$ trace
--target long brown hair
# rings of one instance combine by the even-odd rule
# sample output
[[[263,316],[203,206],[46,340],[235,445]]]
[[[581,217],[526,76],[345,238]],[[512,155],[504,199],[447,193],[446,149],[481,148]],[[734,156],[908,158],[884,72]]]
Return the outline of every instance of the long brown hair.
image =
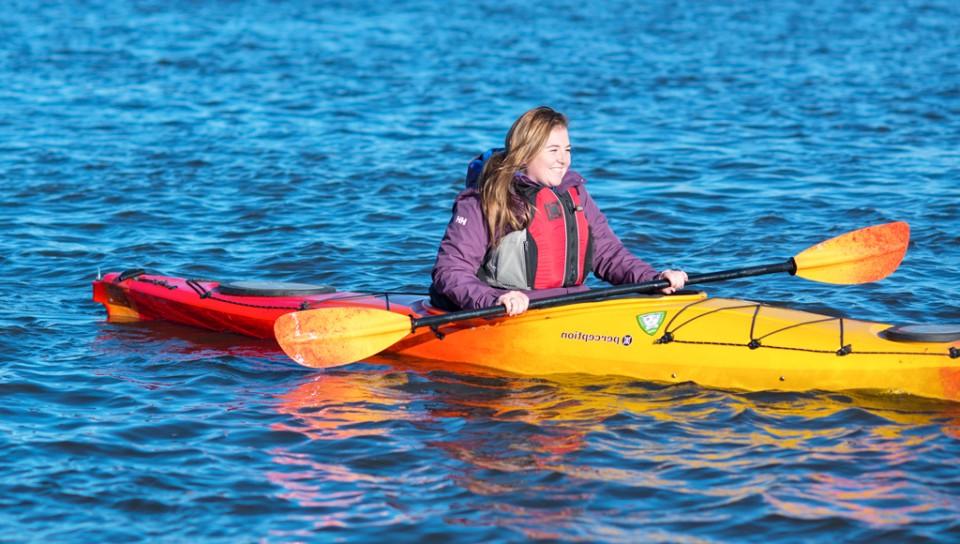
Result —
[[[546,106],[539,106],[524,113],[512,125],[505,138],[504,151],[491,156],[484,167],[479,182],[482,208],[486,219],[490,242],[490,247],[495,247],[502,236],[509,232],[523,228],[528,219],[525,213],[519,218],[515,203],[518,198],[513,183],[516,173],[522,170],[540,151],[546,143],[552,130],[557,126],[568,127],[568,121],[565,115]]]

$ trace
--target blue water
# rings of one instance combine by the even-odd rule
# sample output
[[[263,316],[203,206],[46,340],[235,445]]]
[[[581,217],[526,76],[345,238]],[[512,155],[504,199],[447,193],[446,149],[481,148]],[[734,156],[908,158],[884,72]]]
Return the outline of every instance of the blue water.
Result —
[[[893,322],[960,322],[960,4],[948,0],[719,2],[267,2],[89,0],[84,2],[6,2],[0,13],[0,262],[0,531],[3,540],[30,542],[579,541],[637,542],[950,541],[960,540],[960,406],[905,396],[845,392],[741,393],[606,377],[562,376],[529,379],[465,376],[451,371],[359,364],[320,374],[298,367],[266,343],[159,323],[111,325],[89,295],[96,273],[139,266],[192,277],[318,282],[354,290],[426,290],[435,250],[470,156],[499,143],[515,115],[546,103],[570,115],[575,164],[624,242],[650,263],[701,272],[778,261],[830,236],[871,224],[902,219],[912,225],[912,245],[899,271],[876,285],[834,287],[783,276],[734,281],[709,287],[713,294],[840,310],[850,316]]]

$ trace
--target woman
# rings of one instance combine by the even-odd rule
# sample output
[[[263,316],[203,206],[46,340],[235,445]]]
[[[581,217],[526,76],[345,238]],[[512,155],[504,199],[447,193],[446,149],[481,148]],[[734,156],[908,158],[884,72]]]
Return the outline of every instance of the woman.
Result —
[[[682,270],[665,270],[659,273],[648,264],[630,253],[609,227],[606,219],[587,192],[582,177],[570,169],[571,153],[566,116],[548,107],[542,106],[528,111],[515,121],[507,134],[504,150],[493,150],[474,160],[468,169],[467,188],[456,197],[451,220],[441,242],[432,275],[431,298],[434,305],[450,310],[504,305],[509,316],[525,312],[531,298],[543,298],[587,289],[582,284],[589,271],[611,284],[637,283],[657,279],[666,279],[671,285],[662,291],[669,295],[684,286],[688,276]]]

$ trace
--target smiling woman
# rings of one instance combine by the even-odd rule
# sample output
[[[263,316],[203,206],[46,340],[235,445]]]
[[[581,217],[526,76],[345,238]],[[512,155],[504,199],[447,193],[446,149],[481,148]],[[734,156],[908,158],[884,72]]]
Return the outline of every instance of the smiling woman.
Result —
[[[525,112],[515,121],[507,134],[504,149],[487,151],[468,166],[467,187],[456,199],[451,220],[441,243],[433,271],[432,302],[443,309],[451,310],[503,305],[510,316],[526,312],[530,300],[585,290],[583,283],[591,269],[597,277],[613,284],[637,283],[661,277],[671,282],[664,292],[669,294],[683,287],[688,275],[680,270],[657,271],[647,263],[631,254],[610,228],[605,217],[587,192],[584,178],[571,169],[571,150],[567,117],[544,105]]]

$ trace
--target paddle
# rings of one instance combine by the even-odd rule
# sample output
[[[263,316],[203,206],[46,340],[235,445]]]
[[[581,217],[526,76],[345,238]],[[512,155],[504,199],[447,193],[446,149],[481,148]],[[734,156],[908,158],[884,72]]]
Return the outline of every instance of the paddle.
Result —
[[[321,368],[336,366],[361,360],[381,352],[421,327],[434,327],[459,321],[505,315],[503,305],[416,318],[380,309],[355,307],[324,308],[290,313],[282,316],[275,323],[275,335],[281,347],[292,359],[306,366]],[[894,222],[859,229],[820,243],[783,262],[704,274],[689,274],[687,285],[786,272],[814,281],[837,284],[857,284],[880,280],[895,271],[905,255],[909,240],[909,226],[904,222]],[[656,280],[641,283],[616,286],[530,301],[529,310],[603,300],[627,294],[652,293],[669,286],[667,280]]]

